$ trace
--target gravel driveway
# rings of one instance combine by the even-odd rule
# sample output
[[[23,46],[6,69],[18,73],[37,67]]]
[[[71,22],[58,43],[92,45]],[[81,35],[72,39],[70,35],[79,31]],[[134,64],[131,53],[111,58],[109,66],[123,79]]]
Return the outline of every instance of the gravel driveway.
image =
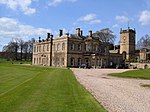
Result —
[[[127,71],[127,69],[84,69],[72,68],[72,70],[74,73],[77,79],[86,89],[90,91],[95,98],[110,112],[150,112],[150,89],[148,88],[141,87],[142,84],[150,84],[150,80],[133,79],[121,78],[114,77],[108,76],[105,74],[111,73],[115,73]]]

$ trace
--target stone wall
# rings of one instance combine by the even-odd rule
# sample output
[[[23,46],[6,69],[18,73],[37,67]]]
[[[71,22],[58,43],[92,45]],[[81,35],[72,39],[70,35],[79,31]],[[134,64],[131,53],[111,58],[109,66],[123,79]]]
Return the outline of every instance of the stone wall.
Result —
[[[132,67],[130,68],[134,67],[137,68],[148,69],[146,68],[150,69],[150,63],[130,63]]]

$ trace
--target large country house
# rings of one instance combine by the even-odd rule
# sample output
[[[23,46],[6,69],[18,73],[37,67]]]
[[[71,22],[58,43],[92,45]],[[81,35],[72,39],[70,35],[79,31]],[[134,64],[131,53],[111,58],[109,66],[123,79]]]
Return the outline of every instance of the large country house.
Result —
[[[47,38],[42,40],[39,37],[39,41],[34,43],[33,46],[33,57],[32,64],[35,65],[51,66],[64,67],[78,67],[82,64],[86,64],[87,66],[94,67],[108,67],[114,65],[116,65],[122,63],[126,60],[127,61],[133,60],[134,57],[135,59],[135,45],[136,31],[132,29],[128,28],[127,30],[122,30],[121,28],[120,35],[120,46],[118,49],[110,50],[106,42],[101,42],[99,38],[93,36],[93,35],[92,31],[89,31],[87,36],[83,36],[83,31],[78,28],[76,30],[76,34],[72,34],[66,33],[64,36],[63,31],[64,30],[60,30],[59,33],[58,37],[53,38],[53,37],[54,36],[49,33],[47,33]],[[141,53],[138,53],[138,57],[139,55]]]

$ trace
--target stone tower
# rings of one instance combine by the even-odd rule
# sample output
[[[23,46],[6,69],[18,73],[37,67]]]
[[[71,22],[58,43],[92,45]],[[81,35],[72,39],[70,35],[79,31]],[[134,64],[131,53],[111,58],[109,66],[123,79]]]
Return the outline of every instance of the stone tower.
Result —
[[[121,28],[120,35],[120,54],[124,55],[123,56],[123,60],[130,61],[132,61],[134,59],[135,53],[135,46],[136,32],[134,28],[134,30],[129,28],[129,26],[127,30],[122,30]]]

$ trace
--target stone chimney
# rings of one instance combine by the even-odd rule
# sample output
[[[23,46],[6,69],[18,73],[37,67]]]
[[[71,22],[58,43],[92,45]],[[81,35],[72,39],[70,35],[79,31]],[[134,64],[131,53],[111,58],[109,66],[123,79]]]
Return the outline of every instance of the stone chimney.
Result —
[[[90,30],[88,36],[91,37],[92,37],[92,30]]]
[[[83,36],[83,31],[81,29],[80,34],[80,36]]]
[[[69,37],[69,33],[65,33],[66,36]]]
[[[50,33],[47,33],[47,39],[51,38],[50,37]]]
[[[53,35],[51,33],[50,38],[53,38]]]
[[[80,28],[76,28],[76,36],[80,36]]]
[[[63,30],[59,30],[59,36],[60,38],[63,34]]]
[[[39,37],[39,42],[41,42],[41,37]]]

